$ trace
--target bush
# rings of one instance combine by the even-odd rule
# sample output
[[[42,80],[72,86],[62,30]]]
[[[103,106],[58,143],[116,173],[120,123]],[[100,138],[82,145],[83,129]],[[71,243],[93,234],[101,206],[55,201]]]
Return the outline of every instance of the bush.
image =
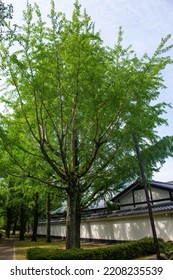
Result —
[[[169,260],[173,260],[173,245],[172,241],[169,241],[165,243],[163,241],[160,245],[161,250],[160,250],[162,254],[162,256],[161,254],[162,259]]]
[[[141,240],[129,242],[121,244],[113,245],[106,248],[91,249],[87,250],[81,249],[72,249],[68,250],[56,249],[33,248],[27,249],[27,259],[30,260],[124,260],[128,260],[137,258],[148,255],[155,254],[155,248],[154,244],[153,239],[146,238]]]

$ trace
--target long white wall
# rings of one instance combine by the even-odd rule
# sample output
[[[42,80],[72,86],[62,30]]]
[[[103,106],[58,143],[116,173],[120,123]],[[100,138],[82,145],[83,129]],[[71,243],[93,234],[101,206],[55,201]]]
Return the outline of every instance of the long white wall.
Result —
[[[140,239],[144,237],[151,237],[152,233],[150,223],[148,216],[135,217],[130,216],[126,217],[117,218],[117,217],[109,219],[90,219],[82,220],[81,227],[81,238],[85,239],[118,240],[116,241],[129,240],[136,240]],[[171,240],[173,241],[173,213],[155,215],[155,222],[157,234],[158,238],[162,238],[166,241]],[[66,236],[66,228],[65,221],[59,221],[51,223],[51,235],[62,238]],[[39,223],[38,230],[38,235],[46,235],[46,226],[44,222]]]

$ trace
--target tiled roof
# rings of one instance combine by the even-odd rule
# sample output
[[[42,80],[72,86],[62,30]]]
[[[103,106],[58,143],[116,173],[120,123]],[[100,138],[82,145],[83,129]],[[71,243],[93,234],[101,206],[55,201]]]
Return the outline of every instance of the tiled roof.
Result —
[[[83,216],[84,219],[88,219],[107,218],[111,218],[124,216],[137,215],[142,215],[148,213],[148,207],[137,207],[135,208],[122,210],[118,210],[110,212],[94,213],[90,215]],[[162,204],[154,205],[153,204],[152,209],[153,213],[164,212],[173,212],[173,202],[169,203]]]
[[[139,216],[144,215],[148,213],[148,208],[146,207],[136,207],[136,208],[121,210],[110,211],[106,211],[95,213],[89,214],[85,214],[82,216],[82,220],[103,219],[111,219],[121,217],[131,216],[135,215]],[[173,202],[169,202],[171,203],[168,203],[153,205],[152,208],[153,213],[165,213],[165,214],[170,212],[173,213]],[[51,223],[61,222],[65,222],[65,217],[61,216],[63,217],[56,218],[51,220]],[[45,221],[40,221],[39,224],[43,223],[44,225]]]
[[[123,210],[116,211],[118,212],[120,212],[116,214],[121,215],[127,215],[140,214],[144,214],[148,212],[148,207],[140,207],[136,208]],[[173,210],[173,203],[169,203],[165,204],[153,205],[152,208],[153,213],[155,212],[159,212]]]
[[[164,189],[169,191],[173,191],[173,183],[171,182],[164,182],[152,181],[151,180],[150,185],[157,188]]]

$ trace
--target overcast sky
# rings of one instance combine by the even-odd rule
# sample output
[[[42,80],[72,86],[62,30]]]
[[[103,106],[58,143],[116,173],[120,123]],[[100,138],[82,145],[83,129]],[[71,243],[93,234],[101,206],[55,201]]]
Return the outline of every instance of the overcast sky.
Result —
[[[132,47],[139,56],[146,52],[150,54],[156,49],[162,37],[166,37],[167,34],[173,34],[173,0],[80,0],[82,7],[86,8],[87,12],[91,17],[92,21],[95,22],[96,30],[101,30],[101,36],[106,45],[113,46],[116,41],[119,26],[122,26],[124,31],[124,46],[132,45]],[[173,104],[173,66],[169,66],[164,72],[165,85],[167,86],[167,89],[161,92],[161,100]],[[173,173],[172,169],[173,165],[173,159],[168,159],[164,166],[161,169],[159,173],[155,174],[153,180],[168,181],[173,181]],[[12,3],[14,7],[14,22],[20,24],[22,19],[22,10],[24,10],[26,6],[27,0],[4,0],[5,3]],[[66,13],[67,17],[70,17],[73,9],[74,0],[55,0],[57,10]],[[167,115],[165,116],[168,120],[169,126],[160,128],[158,130],[160,136],[171,135],[173,134],[173,110],[169,109]],[[36,2],[40,6],[41,10],[45,17],[49,13],[50,5],[50,0],[31,0],[28,2],[32,3]],[[173,59],[173,50],[170,53]],[[173,43],[173,37],[170,42]]]

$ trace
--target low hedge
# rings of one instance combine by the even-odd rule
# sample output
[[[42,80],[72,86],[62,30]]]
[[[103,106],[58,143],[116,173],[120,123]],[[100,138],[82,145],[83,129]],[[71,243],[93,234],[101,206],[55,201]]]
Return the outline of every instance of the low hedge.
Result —
[[[38,248],[38,247],[27,249],[27,259],[30,260],[125,260],[129,260],[137,258],[144,256],[155,254],[155,248],[153,240],[154,239],[146,238],[141,240],[123,243],[106,247],[107,248],[87,249],[72,249],[66,250],[58,249],[54,249]]]

